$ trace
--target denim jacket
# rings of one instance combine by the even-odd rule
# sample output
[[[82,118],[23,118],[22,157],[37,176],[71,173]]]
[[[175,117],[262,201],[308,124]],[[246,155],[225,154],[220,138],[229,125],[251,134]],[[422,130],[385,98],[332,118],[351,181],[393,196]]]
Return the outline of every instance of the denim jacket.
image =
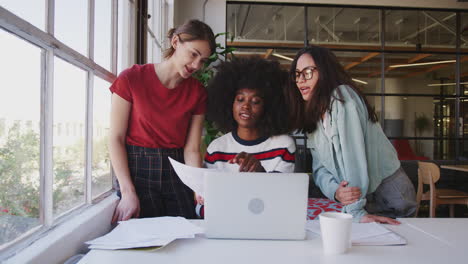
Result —
[[[311,150],[313,158],[313,175],[316,184],[329,199],[335,200],[335,193],[341,181],[345,180],[349,182],[348,187],[359,187],[362,193],[361,198],[355,203],[344,206],[343,211],[352,214],[355,221],[360,221],[361,217],[367,214],[364,208],[366,204],[366,195],[375,191],[383,179],[393,174],[401,166],[393,146],[383,132],[379,123],[374,123],[368,119],[368,113],[364,101],[349,86],[341,85],[332,94],[331,111],[326,113],[328,117],[326,119],[327,134],[321,121],[317,125],[317,129],[312,133],[308,134],[308,146]]]

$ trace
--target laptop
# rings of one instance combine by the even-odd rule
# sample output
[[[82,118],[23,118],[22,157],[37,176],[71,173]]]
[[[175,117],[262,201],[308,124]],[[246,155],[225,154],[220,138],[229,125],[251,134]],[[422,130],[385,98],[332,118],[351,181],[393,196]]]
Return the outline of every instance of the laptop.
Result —
[[[293,240],[304,240],[306,234],[305,229],[307,208],[309,176],[304,173],[243,173],[221,172],[204,172],[205,183],[205,236],[209,238],[244,239],[270,239]]]

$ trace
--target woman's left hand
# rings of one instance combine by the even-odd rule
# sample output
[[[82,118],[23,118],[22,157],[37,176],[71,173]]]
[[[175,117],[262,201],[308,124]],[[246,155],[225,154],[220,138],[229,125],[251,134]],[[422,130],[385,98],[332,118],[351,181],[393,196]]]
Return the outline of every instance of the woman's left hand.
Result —
[[[201,205],[204,205],[204,198],[201,196],[197,194],[195,194],[195,198],[197,203]]]
[[[240,152],[242,153],[237,154],[234,158],[228,161],[229,163],[233,164],[235,163],[239,165],[239,171],[242,172],[265,172],[265,170],[261,164],[259,160],[258,160],[251,154],[244,152]]]
[[[397,225],[401,224],[402,223],[394,219],[388,217],[373,215],[369,214],[364,216],[363,216],[360,221],[360,223],[367,223],[374,222],[386,224]]]

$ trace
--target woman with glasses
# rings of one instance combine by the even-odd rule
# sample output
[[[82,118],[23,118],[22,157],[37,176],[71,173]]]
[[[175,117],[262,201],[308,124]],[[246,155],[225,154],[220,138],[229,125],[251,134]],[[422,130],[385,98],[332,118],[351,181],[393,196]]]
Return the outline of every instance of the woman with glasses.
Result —
[[[290,72],[292,79],[289,95],[294,128],[308,133],[308,142],[313,158],[313,173],[315,182],[329,199],[341,202],[344,206],[344,211],[352,214],[356,222],[376,222],[392,224],[400,224],[392,218],[413,216],[416,209],[416,203],[414,187],[408,177],[402,169],[395,150],[383,132],[379,124],[374,110],[330,50],[317,46],[308,46],[298,52],[291,66]]]
[[[165,61],[134,66],[122,72],[110,88],[112,95],[111,121],[109,147],[113,168],[119,182],[121,199],[115,210],[112,221],[123,221],[135,217],[180,216],[194,219],[194,194],[178,177],[169,162],[168,157],[195,167],[200,167],[202,163],[200,149],[203,122],[206,109],[207,95],[205,88],[191,75],[203,66],[216,47],[214,34],[209,26],[199,20],[191,20],[167,33],[170,47],[165,54]]]

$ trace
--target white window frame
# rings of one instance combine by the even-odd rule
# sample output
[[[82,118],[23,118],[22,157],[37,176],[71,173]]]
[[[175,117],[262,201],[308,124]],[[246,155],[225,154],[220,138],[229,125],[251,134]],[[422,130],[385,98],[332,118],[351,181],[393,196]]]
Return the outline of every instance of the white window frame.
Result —
[[[97,203],[112,193],[113,188],[93,199],[91,193],[93,137],[93,95],[94,75],[109,82],[113,82],[117,76],[118,42],[118,0],[111,0],[112,9],[111,18],[111,72],[94,62],[94,26],[95,0],[88,0],[88,54],[82,55],[54,37],[55,5],[55,0],[45,0],[46,8],[46,31],[42,30],[4,8],[0,5],[0,28],[42,49],[41,63],[40,128],[40,205],[39,226],[28,231],[14,240],[0,246],[0,261],[15,254],[29,245],[34,241],[47,235],[47,232],[91,206],[93,203]],[[54,178],[53,167],[53,110],[54,57],[58,57],[79,68],[87,73],[86,92],[85,147],[85,199],[84,203],[54,218],[53,211],[53,182]],[[131,18],[134,11],[134,0],[129,0],[123,6],[125,10],[123,19]],[[135,38],[130,35],[131,30],[123,28],[123,34],[129,34],[123,37],[121,45],[132,47]],[[130,63],[134,57],[132,49],[123,50],[123,60]],[[135,23],[129,23],[130,27]]]
[[[147,59],[148,63],[157,62],[161,62],[163,59],[163,55],[164,51],[169,45],[168,40],[167,42],[166,34],[171,27],[173,27],[173,23],[170,22],[173,16],[173,0],[149,0],[149,7],[153,7],[149,11],[151,16],[147,28],[147,35],[150,40],[151,46],[148,46]]]

